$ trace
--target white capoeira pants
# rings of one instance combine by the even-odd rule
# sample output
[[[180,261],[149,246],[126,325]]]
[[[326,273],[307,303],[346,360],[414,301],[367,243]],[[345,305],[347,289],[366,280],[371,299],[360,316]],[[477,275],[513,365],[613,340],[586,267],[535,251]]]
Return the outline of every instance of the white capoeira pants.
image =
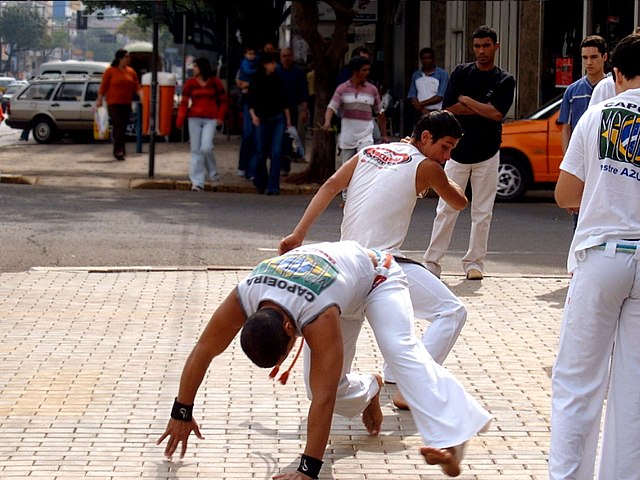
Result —
[[[413,310],[405,276],[398,264],[392,262],[387,280],[374,289],[369,295],[364,306],[364,313],[373,330],[376,340],[400,391],[409,405],[417,428],[426,444],[438,448],[444,448],[462,444],[487,427],[491,417],[450,373],[432,359],[422,342],[413,333]],[[343,416],[352,417],[362,412],[379,390],[375,377],[369,374],[358,374],[350,372],[351,366],[362,321],[360,315],[342,320],[344,348],[343,376],[340,383],[334,412]],[[309,352],[305,349],[305,380],[308,386],[309,364]],[[307,385],[307,393],[310,398],[310,391]]]
[[[627,480],[639,478],[640,452],[640,340],[640,252],[615,251],[615,244],[635,244],[640,242],[610,242],[607,251],[595,248],[579,252],[578,262],[569,286],[561,329],[559,349],[552,376],[552,405],[549,471],[551,480],[574,480],[593,479],[601,414],[608,387],[608,399],[602,441],[599,480]]]
[[[399,264],[407,277],[410,295],[415,317],[432,322],[423,334],[422,341],[432,358],[439,364],[443,364],[454,345],[466,321],[467,315],[467,309],[461,300],[455,296],[442,281],[425,268],[419,265],[408,263]],[[385,381],[396,382],[385,362],[383,373]]]

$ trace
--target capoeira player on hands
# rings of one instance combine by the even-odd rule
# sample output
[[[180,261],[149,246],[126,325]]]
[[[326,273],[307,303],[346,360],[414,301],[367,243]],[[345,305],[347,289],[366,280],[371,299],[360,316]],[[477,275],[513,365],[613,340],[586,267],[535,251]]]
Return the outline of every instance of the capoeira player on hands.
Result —
[[[380,382],[377,374],[357,374],[350,371],[360,327],[341,319],[341,314],[355,319],[363,317],[355,312],[363,309],[379,347],[397,381],[398,387],[408,402],[416,425],[426,444],[421,450],[428,464],[439,464],[446,475],[455,476],[460,472],[459,464],[465,443],[488,426],[491,417],[447,370],[433,361],[422,343],[413,333],[413,312],[404,273],[390,254],[363,248],[356,241],[307,245],[261,263],[229,295],[215,312],[187,360],[181,378],[179,389],[167,428],[157,443],[169,438],[164,454],[170,457],[182,443],[181,456],[185,453],[190,432],[202,438],[192,414],[196,393],[213,358],[223,352],[242,328],[241,347],[256,365],[263,367],[280,366],[300,335],[308,345],[311,358],[304,375],[311,404],[308,414],[307,443],[297,472],[274,475],[274,479],[297,479],[318,478],[330,431],[333,412],[351,417],[362,413],[367,432],[377,436],[383,418],[379,403]]]
[[[309,229],[340,191],[348,189],[341,229],[341,240],[353,240],[367,247],[391,252],[402,267],[408,279],[411,298],[416,318],[428,319],[431,323],[421,339],[436,363],[442,364],[455,343],[466,321],[467,311],[462,301],[455,296],[442,281],[420,264],[404,257],[400,249],[406,236],[417,199],[431,187],[451,208],[460,209],[466,208],[467,200],[461,188],[447,178],[442,167],[463,134],[461,126],[453,114],[447,111],[435,111],[424,115],[417,123],[409,143],[400,142],[366,147],[348,161],[319,189],[292,233],[280,241],[280,254],[301,245]],[[407,408],[406,403],[399,394],[394,397],[394,404],[400,408]],[[383,372],[385,381],[396,382],[386,365]]]
[[[603,480],[628,480],[640,478],[640,350],[638,346],[640,333],[640,35],[633,34],[621,40],[612,52],[611,59],[618,95],[588,109],[578,122],[561,165],[554,197],[561,208],[579,208],[580,212],[568,259],[568,270],[572,272],[560,332],[559,348],[552,375],[551,416],[551,435],[549,459],[549,476],[550,480],[593,479],[601,419],[605,398],[607,402],[601,445],[598,479]]]

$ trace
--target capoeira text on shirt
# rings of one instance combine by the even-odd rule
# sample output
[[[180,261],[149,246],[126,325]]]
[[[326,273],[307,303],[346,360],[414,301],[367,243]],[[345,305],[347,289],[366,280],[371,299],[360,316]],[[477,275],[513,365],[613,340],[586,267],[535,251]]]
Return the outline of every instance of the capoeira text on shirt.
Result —
[[[288,292],[299,296],[303,296],[307,301],[311,302],[315,300],[316,296],[314,293],[299,285],[292,284],[282,279],[264,275],[264,276],[251,277],[247,279],[247,285],[258,284],[262,283]]]

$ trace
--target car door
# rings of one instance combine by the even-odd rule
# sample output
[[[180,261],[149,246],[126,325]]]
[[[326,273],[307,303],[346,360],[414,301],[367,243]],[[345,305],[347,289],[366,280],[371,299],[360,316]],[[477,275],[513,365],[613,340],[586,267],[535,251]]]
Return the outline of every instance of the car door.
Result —
[[[77,130],[83,128],[83,111],[87,110],[91,112],[92,106],[89,104],[85,107],[84,97],[86,84],[85,80],[75,82],[63,82],[55,93],[51,106],[51,113],[55,119],[57,128],[62,131],[69,130]]]
[[[562,144],[562,124],[558,124],[557,122],[559,115],[559,108],[549,119],[548,151],[549,167],[549,175],[551,181],[557,181],[559,174],[559,166],[563,159]]]
[[[100,85],[100,81],[94,81],[92,82],[88,82],[85,91],[84,100],[81,105],[81,111],[83,123],[83,129],[93,129],[93,117],[95,105],[98,95]]]
[[[31,122],[38,114],[44,113],[50,117],[49,111],[50,109],[51,98],[59,82],[55,81],[49,82],[38,82],[30,84],[27,88],[11,100],[11,114],[12,120],[17,121]]]

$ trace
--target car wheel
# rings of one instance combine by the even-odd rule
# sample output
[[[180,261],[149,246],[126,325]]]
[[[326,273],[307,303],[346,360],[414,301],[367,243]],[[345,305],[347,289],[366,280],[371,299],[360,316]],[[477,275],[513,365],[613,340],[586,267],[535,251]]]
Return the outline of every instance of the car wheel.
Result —
[[[498,181],[496,198],[501,201],[514,201],[520,199],[526,191],[529,183],[529,170],[527,162],[520,158],[507,154],[501,154],[498,176]]]
[[[44,144],[52,143],[56,139],[57,135],[57,130],[53,122],[49,119],[45,117],[41,117],[36,119],[33,124],[33,137],[37,143]]]

